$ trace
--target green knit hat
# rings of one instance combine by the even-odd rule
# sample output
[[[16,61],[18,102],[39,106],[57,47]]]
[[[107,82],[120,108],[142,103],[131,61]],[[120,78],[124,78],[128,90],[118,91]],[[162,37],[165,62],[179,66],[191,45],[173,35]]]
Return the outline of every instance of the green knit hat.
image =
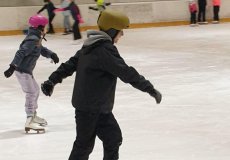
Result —
[[[99,16],[98,21],[98,26],[101,30],[106,31],[110,29],[120,30],[128,28],[130,23],[129,20],[129,18],[124,14],[116,11],[108,10],[104,10],[104,12],[103,10]]]

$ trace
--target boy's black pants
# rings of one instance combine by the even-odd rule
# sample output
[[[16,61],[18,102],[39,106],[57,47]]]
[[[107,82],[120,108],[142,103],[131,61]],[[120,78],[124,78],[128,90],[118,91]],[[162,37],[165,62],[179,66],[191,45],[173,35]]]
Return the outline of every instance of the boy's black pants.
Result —
[[[118,151],[119,153],[119,146],[121,145],[122,141],[122,134],[119,126],[113,114],[112,113],[104,114],[93,113],[78,111],[76,109],[75,114],[76,112],[76,118],[75,116],[77,128],[76,126],[77,134],[76,139],[73,145],[72,151],[70,155],[69,160],[87,160],[89,159],[89,155],[92,151],[94,147],[96,135],[103,143],[104,152],[104,156],[103,160],[118,160],[119,156]]]

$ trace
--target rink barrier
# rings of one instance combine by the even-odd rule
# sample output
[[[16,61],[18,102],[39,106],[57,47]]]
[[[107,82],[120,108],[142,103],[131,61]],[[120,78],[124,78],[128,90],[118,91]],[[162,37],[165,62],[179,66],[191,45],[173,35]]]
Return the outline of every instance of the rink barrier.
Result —
[[[130,29],[140,28],[144,28],[159,27],[175,26],[188,25],[189,25],[189,22],[187,21],[175,21],[171,22],[165,22],[147,23],[142,23],[130,24]],[[0,31],[0,36],[4,36],[17,35],[23,35],[23,31],[21,30],[9,30],[5,31]],[[80,31],[92,30],[96,30],[99,28],[96,26],[82,26],[81,28],[80,26]],[[220,20],[220,23],[225,23],[230,22],[230,18],[224,18]],[[62,33],[64,30],[64,28],[54,28],[55,32],[58,33]],[[209,24],[207,25],[213,25],[211,24],[212,20],[208,20]],[[219,24],[214,24],[217,25]]]
[[[127,3],[114,3],[108,8],[115,10],[123,12],[130,18],[131,28],[140,28],[151,27],[166,26],[185,25],[189,23],[190,15],[188,8],[188,0],[170,0],[164,1],[156,0],[145,2],[138,2],[140,0],[135,0],[136,2],[133,2],[133,0],[127,0]],[[35,6],[6,7],[0,7],[0,21],[4,23],[0,23],[0,35],[11,35],[22,34],[21,30],[28,29],[28,20],[31,15],[35,14],[42,6],[37,5]],[[89,29],[96,28],[97,20],[99,13],[88,9],[89,6],[96,5],[94,4],[88,4],[89,0],[86,4],[80,4],[79,6],[84,22],[80,25],[82,31]],[[230,14],[229,5],[230,7],[230,0],[222,0],[222,4],[220,10],[220,18],[222,22],[229,22]],[[53,25],[57,33],[63,31],[63,17],[62,13],[57,13],[53,21]],[[213,8],[209,1],[206,11],[207,19],[211,21],[213,14]],[[43,10],[42,14],[47,17],[47,12]],[[125,0],[116,0],[116,2],[122,2]],[[70,19],[72,24],[73,22],[72,17]],[[86,1],[82,0],[82,3]],[[57,4],[56,7],[60,7]],[[15,0],[15,2],[19,2]]]

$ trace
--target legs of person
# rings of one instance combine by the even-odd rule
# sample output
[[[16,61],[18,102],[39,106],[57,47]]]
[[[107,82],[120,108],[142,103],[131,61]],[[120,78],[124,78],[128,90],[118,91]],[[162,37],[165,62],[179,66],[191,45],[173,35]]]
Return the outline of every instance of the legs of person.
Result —
[[[119,156],[119,148],[122,142],[122,134],[119,126],[113,114],[111,113],[107,113],[109,114],[101,114],[99,118],[97,129],[97,136],[102,140],[104,149],[104,156],[103,160],[118,160]]]
[[[217,6],[217,21],[219,21],[219,16],[220,6]]]
[[[69,33],[71,29],[70,25],[69,16],[64,15],[64,29],[65,27],[64,33],[68,34]]]
[[[56,15],[51,15],[49,18],[49,29],[47,33],[55,33],[53,27],[52,22],[55,16]]]
[[[190,16],[190,24],[194,23],[193,22],[193,13],[191,11]]]
[[[190,23],[192,24],[196,24],[196,12],[192,12],[191,14],[191,18]]]
[[[194,12],[193,15],[193,21],[195,25],[197,23],[196,18],[196,13],[198,12]]]
[[[25,73],[21,73],[16,71],[15,74],[22,88],[23,92],[25,92],[26,96],[25,109],[27,116],[27,117],[31,117],[34,116],[35,113],[37,108],[38,107],[37,102],[39,95],[39,87],[37,83],[33,77],[32,75]]]
[[[73,32],[74,40],[77,40],[82,38],[79,27],[79,23],[75,21],[74,20],[73,28]]]
[[[199,5],[198,20],[198,22],[201,22],[202,9],[203,8]]]
[[[76,123],[76,130],[77,134],[75,142],[74,142],[72,150],[70,155],[69,160],[88,160],[89,156],[93,149],[95,141],[96,135],[96,128],[98,116],[98,114],[96,114],[85,112],[77,111],[77,110],[75,111],[76,117],[75,115]]]
[[[67,24],[67,18],[64,14],[63,22],[64,26],[64,33],[68,33]]]
[[[204,6],[202,10],[203,10],[203,15],[202,16],[203,22],[206,22],[206,6]]]
[[[71,28],[69,17],[69,16],[66,16],[66,27],[68,30],[69,31],[73,30]]]
[[[213,7],[214,17],[214,21],[219,21],[219,6],[215,6]]]

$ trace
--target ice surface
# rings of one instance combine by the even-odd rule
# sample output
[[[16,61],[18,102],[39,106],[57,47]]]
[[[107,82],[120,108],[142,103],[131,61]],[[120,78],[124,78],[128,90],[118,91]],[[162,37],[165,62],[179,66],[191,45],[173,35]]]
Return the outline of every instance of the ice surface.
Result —
[[[230,160],[230,154],[230,45],[230,23],[215,25],[206,25],[193,28],[188,26],[166,27],[142,29],[134,29],[126,30],[124,35],[117,45],[120,53],[128,64],[136,68],[139,72],[152,82],[157,89],[163,93],[163,99],[160,105],[155,105],[155,100],[147,94],[137,90],[128,84],[118,81],[114,111],[123,133],[123,143],[120,149],[120,160]],[[45,117],[49,123],[46,134],[32,134],[26,135],[23,130],[25,120],[24,105],[25,97],[14,75],[7,80],[2,73],[7,69],[15,54],[24,36],[9,36],[0,38],[0,52],[1,56],[0,63],[1,74],[0,79],[1,83],[0,88],[1,93],[0,100],[0,160],[67,160],[70,153],[75,136],[75,130],[74,109],[71,105],[71,97],[75,75],[64,80],[62,84],[57,85],[52,96],[47,97],[40,93],[38,113],[41,117]],[[48,41],[42,44],[54,51],[59,55],[61,62],[64,62],[78,50],[80,46],[72,45],[72,35],[64,36],[58,34],[47,36]],[[40,85],[58,67],[42,56],[38,61],[34,74],[37,81]],[[97,139],[94,150],[89,160],[102,160],[103,153],[101,141]]]

